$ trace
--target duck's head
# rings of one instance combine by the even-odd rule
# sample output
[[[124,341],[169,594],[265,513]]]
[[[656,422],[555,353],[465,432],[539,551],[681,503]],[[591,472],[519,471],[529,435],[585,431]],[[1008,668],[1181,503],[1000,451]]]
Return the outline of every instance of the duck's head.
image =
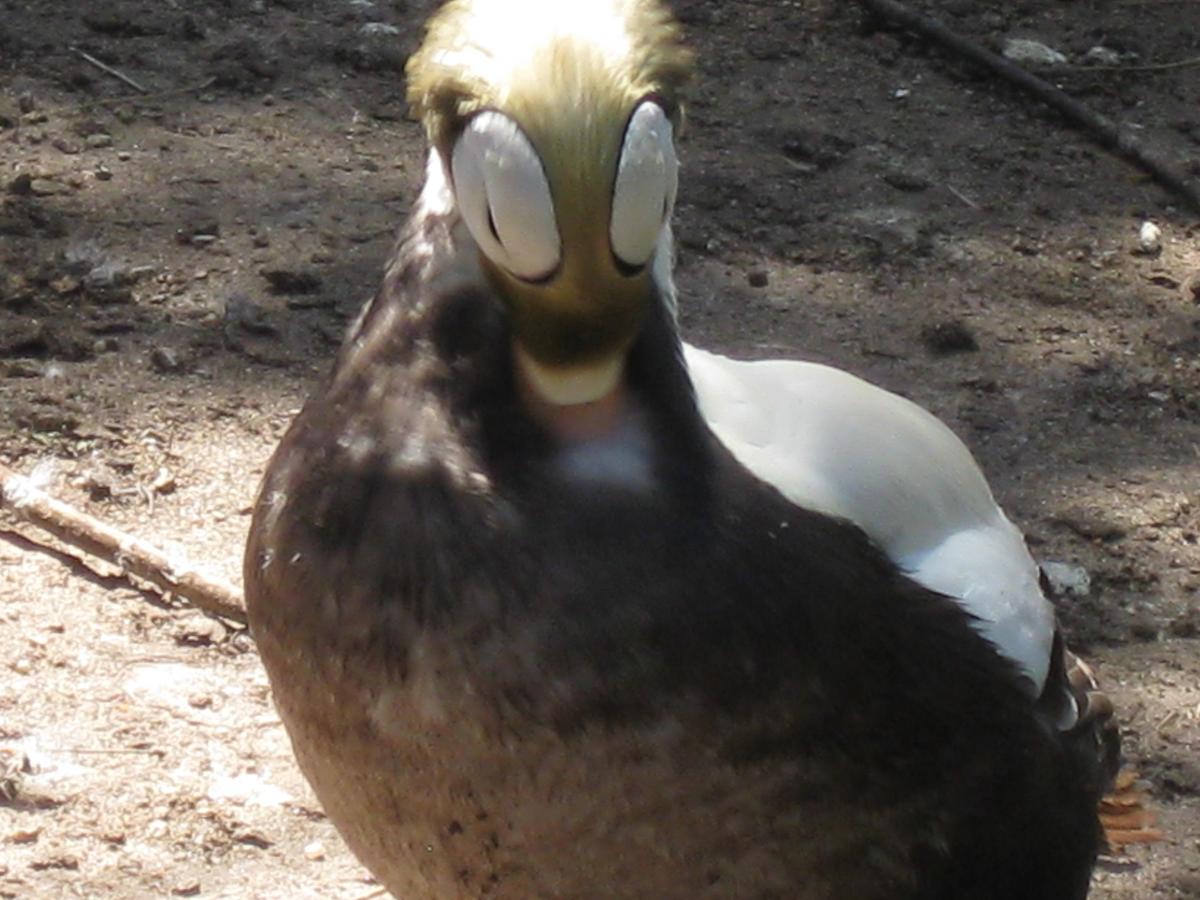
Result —
[[[653,265],[668,249],[668,225],[678,183],[674,138],[682,116],[679,92],[689,75],[691,56],[680,42],[677,26],[657,0],[451,0],[431,21],[424,44],[408,63],[409,102],[423,121],[490,286],[508,308],[518,364],[542,400],[559,405],[587,403],[602,397],[619,382],[626,354],[655,295]]]

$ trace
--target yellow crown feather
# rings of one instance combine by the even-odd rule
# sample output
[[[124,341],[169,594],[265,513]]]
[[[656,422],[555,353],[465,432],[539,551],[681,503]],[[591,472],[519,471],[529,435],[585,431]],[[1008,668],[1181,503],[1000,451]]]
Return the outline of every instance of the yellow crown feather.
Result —
[[[462,120],[479,109],[494,108],[513,113],[524,120],[540,111],[551,116],[563,110],[594,110],[606,101],[622,108],[651,93],[662,97],[671,112],[676,112],[679,92],[691,75],[692,53],[681,43],[679,27],[659,0],[450,0],[430,21],[424,43],[407,64],[408,98],[414,113],[423,120],[431,142],[445,149]]]

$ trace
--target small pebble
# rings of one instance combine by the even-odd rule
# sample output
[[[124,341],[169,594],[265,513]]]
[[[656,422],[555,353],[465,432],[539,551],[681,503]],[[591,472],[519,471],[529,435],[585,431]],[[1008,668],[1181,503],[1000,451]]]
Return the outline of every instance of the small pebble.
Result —
[[[364,35],[369,36],[395,36],[401,33],[398,27],[387,23],[379,22],[370,22],[365,24],[360,28],[360,32]]]
[[[228,637],[228,631],[222,623],[215,619],[196,612],[179,620],[175,627],[173,636],[176,643],[185,646],[213,646],[221,643]]]
[[[764,270],[753,270],[747,274],[747,280],[750,286],[757,288],[762,288],[767,286],[769,282],[769,278],[768,273]]]
[[[226,299],[223,316],[226,328],[231,330],[239,329],[251,335],[264,336],[276,336],[279,332],[278,326],[271,322],[266,310],[242,293],[234,292]]]
[[[1158,640],[1162,638],[1158,622],[1151,618],[1139,618],[1132,622],[1130,626],[1130,630],[1133,637],[1142,640]]]
[[[1144,221],[1139,228],[1138,239],[1138,250],[1142,255],[1155,256],[1162,252],[1162,233],[1160,227],[1150,221]]]
[[[311,861],[317,861],[324,860],[326,856],[326,851],[322,842],[318,841],[312,841],[303,848],[303,853],[306,858]]]
[[[973,352],[979,349],[978,342],[970,328],[960,320],[955,319],[937,323],[923,329],[921,338],[928,350],[938,356],[966,352]]]
[[[1088,64],[1103,66],[1117,66],[1121,61],[1121,57],[1118,52],[1110,48],[1100,45],[1095,45],[1088,50],[1084,57],[1084,61]]]
[[[1181,284],[1180,290],[1185,300],[1200,306],[1200,269],[1185,278]]]
[[[177,351],[169,347],[156,347],[151,351],[150,360],[152,368],[161,373],[177,373],[183,370],[183,360]]]
[[[165,468],[160,468],[154,480],[151,485],[151,490],[158,494],[166,495],[174,492],[178,486],[175,478],[169,470]]]
[[[1176,637],[1190,639],[1200,636],[1200,609],[1193,609],[1175,618],[1168,626],[1169,633]]]
[[[265,269],[261,273],[268,283],[272,293],[281,294],[305,294],[318,292],[322,284],[320,276],[313,271],[300,269]]]
[[[1046,561],[1040,566],[1048,582],[1053,595],[1063,597],[1067,596],[1084,597],[1090,593],[1091,585],[1091,578],[1087,570],[1080,566],[1062,562]]]
[[[883,180],[892,187],[905,192],[921,192],[927,190],[931,185],[930,179],[916,173],[896,169],[883,174]]]
[[[31,187],[33,179],[29,173],[22,173],[11,180],[7,186],[7,190],[10,194],[17,195],[29,195],[32,191]]]
[[[30,192],[36,196],[52,196],[68,193],[70,189],[67,185],[47,179],[39,179],[35,178],[29,184]]]
[[[80,280],[70,275],[64,275],[50,282],[50,287],[57,295],[64,296],[77,292],[81,286]]]
[[[1065,65],[1068,61],[1065,55],[1041,42],[1029,39],[1014,38],[1006,41],[1003,48],[1003,56],[1010,61],[1022,64],[1037,65],[1053,67]]]
[[[101,132],[89,135],[86,139],[86,143],[89,148],[96,149],[100,149],[110,147],[113,142],[111,135]]]
[[[233,836],[234,841],[240,844],[255,847],[263,850],[268,849],[274,844],[270,839],[260,832],[249,829],[238,833]]]

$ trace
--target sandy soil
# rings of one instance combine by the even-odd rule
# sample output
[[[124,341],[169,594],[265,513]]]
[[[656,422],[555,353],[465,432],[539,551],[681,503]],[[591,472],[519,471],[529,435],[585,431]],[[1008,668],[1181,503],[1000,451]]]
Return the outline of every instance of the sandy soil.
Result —
[[[1200,897],[1200,498],[1200,234],[1196,214],[1008,88],[906,36],[869,24],[852,3],[678,0],[675,5],[702,57],[690,113],[678,221],[683,322],[690,339],[749,356],[792,355],[836,363],[918,400],[946,419],[975,451],[1040,558],[1085,569],[1091,586],[1061,600],[1061,618],[1119,702],[1125,743],[1158,810],[1167,839],[1102,861],[1095,898]],[[421,136],[405,115],[400,65],[417,42],[430,0],[109,0],[87,3],[0,0],[0,458],[75,504],[237,582],[249,508],[265,459],[374,283],[421,173]],[[17,529],[0,534],[0,897],[366,898],[377,889],[341,845],[296,771],[249,638],[232,627],[158,603],[108,572],[36,550]],[[1200,57],[1200,3],[931,0],[926,6],[959,30],[994,48],[1010,37],[1038,38],[1070,60],[1049,77],[1200,178],[1200,67],[1136,68]],[[72,50],[88,53],[143,85],[144,97]],[[1161,248],[1139,249],[1142,222],[1159,227]]]

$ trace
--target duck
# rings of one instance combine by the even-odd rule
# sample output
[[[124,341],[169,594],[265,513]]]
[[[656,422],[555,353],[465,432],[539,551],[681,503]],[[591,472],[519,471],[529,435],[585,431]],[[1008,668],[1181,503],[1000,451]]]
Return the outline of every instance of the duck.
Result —
[[[408,98],[429,139],[425,182],[385,267],[380,286],[268,463],[251,521],[243,568],[248,619],[298,765],[349,848],[389,892],[401,898],[737,898],[982,900],[1086,898],[1102,835],[1097,808],[1120,753],[1110,705],[1087,666],[1067,649],[1019,531],[1004,515],[966,447],[929,412],[847,373],[805,362],[732,360],[683,343],[677,318],[670,223],[680,176],[675,146],[694,61],[678,25],[660,0],[450,0],[436,12],[407,68]]]

